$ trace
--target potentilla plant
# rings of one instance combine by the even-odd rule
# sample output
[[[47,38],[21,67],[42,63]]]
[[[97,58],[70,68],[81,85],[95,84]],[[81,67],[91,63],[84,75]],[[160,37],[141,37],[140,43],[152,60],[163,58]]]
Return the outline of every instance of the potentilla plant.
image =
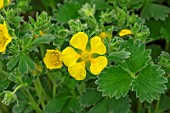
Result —
[[[147,44],[151,42],[152,38],[148,37],[150,32],[143,19],[134,13],[129,13],[128,8],[121,8],[116,4],[120,2],[107,1],[101,0],[100,2],[96,0],[85,1],[69,0],[63,2],[58,9],[54,8],[51,16],[46,12],[36,13],[35,17],[29,16],[27,20],[23,16],[28,9],[18,3],[24,3],[23,5],[27,6],[31,0],[22,1],[18,1],[1,0],[0,5],[0,101],[0,113],[49,113],[112,113],[135,113],[139,112],[144,113],[146,109],[150,113],[162,113],[169,110],[170,100],[168,78],[169,80],[170,58],[168,52],[162,52],[156,61],[152,58],[153,51],[147,48]],[[162,104],[167,102],[167,105]]]

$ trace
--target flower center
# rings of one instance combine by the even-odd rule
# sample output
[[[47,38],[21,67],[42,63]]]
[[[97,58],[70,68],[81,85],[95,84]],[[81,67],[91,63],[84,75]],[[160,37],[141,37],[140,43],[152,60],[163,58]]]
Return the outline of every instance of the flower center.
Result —
[[[87,61],[91,59],[91,53],[86,51],[85,51],[81,53],[81,58],[83,61]]]
[[[51,56],[51,61],[55,66],[59,65],[61,61],[60,60],[60,54],[56,52],[53,52]]]

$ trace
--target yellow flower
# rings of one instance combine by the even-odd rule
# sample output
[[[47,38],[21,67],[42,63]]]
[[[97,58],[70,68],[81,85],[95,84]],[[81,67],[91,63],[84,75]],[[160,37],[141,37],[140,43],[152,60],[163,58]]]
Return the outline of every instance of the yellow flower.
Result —
[[[43,34],[45,33],[41,30],[39,30],[40,37],[41,36],[45,35]]]
[[[75,78],[77,80],[81,80],[85,79],[86,75],[86,66],[87,68],[89,61],[90,63],[90,70],[92,74],[96,75],[100,74],[103,69],[107,66],[108,61],[106,57],[104,56],[100,56],[106,53],[106,48],[104,44],[102,42],[100,37],[96,36],[94,37],[90,40],[91,50],[88,50],[87,44],[88,42],[88,37],[85,33],[81,32],[80,32],[76,34],[71,38],[70,43],[73,47],[81,51],[80,53],[76,52],[72,47],[68,47],[63,50],[62,53],[62,59],[64,63],[68,68],[68,70],[71,76]],[[97,53],[98,57],[94,57]]]
[[[111,39],[112,35],[111,33],[101,32],[99,35],[99,36],[102,40],[103,42],[105,38],[108,37]]]
[[[0,0],[0,9],[2,9],[4,5],[4,0]],[[7,0],[8,5],[10,2],[10,0]]]
[[[62,65],[61,52],[57,50],[47,50],[47,52],[43,60],[47,68],[52,69],[54,69],[61,68],[63,64]]]
[[[4,53],[8,44],[12,41],[12,39],[8,33],[8,29],[7,28],[5,20],[3,26],[1,23],[0,26],[0,52],[3,52]]]
[[[132,33],[132,31],[128,29],[124,29],[119,32],[119,36],[122,36],[120,37],[127,35],[131,35]]]

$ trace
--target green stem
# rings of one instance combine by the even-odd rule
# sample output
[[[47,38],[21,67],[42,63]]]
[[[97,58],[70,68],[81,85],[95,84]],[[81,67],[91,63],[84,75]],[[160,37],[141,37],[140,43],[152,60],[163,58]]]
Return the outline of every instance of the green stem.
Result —
[[[13,93],[17,93],[15,92],[22,87],[24,86],[22,85],[20,85],[16,88],[15,89],[13,92]]]
[[[22,90],[22,91],[29,100],[31,103],[31,105],[36,112],[37,113],[43,113],[41,109],[40,110],[39,106],[35,101],[29,90],[26,90],[26,94],[24,90]]]
[[[53,80],[53,78],[49,76],[50,81],[51,79],[53,91],[52,94],[53,99],[56,95],[56,91],[57,89],[56,86],[57,88],[56,83],[54,78]]]
[[[170,47],[170,43],[167,39],[166,41],[165,50],[169,52]]]
[[[41,56],[42,58],[43,59],[45,55],[45,46],[44,45],[40,45]]]
[[[43,87],[39,78],[37,78],[37,80],[39,87],[42,92],[43,96],[44,95],[47,100],[50,100],[50,98],[45,91]]]
[[[0,99],[0,106],[2,107],[2,111],[0,111],[0,113],[10,113],[10,112],[7,107],[7,106],[4,105],[1,101]]]
[[[156,108],[154,112],[154,113],[158,113],[159,104],[160,102],[160,97],[161,97],[160,95],[156,104]]]
[[[37,94],[43,109],[44,109],[45,105],[45,104],[42,94],[41,87],[40,89],[39,84],[37,80],[36,81],[35,79],[34,84],[36,91]]]

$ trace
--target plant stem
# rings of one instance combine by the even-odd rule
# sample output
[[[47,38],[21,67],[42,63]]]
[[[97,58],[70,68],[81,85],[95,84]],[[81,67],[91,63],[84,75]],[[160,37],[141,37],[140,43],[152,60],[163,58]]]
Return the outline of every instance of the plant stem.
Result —
[[[42,92],[42,93],[48,101],[49,99],[50,101],[50,98],[45,91],[41,83],[40,78],[37,78],[37,80],[39,87]]]
[[[42,107],[44,110],[45,105],[44,100],[42,94],[41,87],[40,89],[39,84],[37,80],[36,81],[35,79],[34,84],[36,91],[37,94]]]
[[[0,109],[0,113],[10,113],[10,112],[6,106],[1,102],[1,98],[0,101],[0,105],[2,108],[2,112]]]
[[[167,39],[166,41],[165,50],[169,52],[170,47],[170,43]]]
[[[156,104],[156,108],[154,112],[154,113],[158,113],[159,104],[160,102],[160,97],[161,97],[160,95]]]
[[[26,94],[24,90],[22,90],[22,91],[31,103],[31,105],[36,112],[37,113],[43,113],[41,109],[40,109],[38,104],[36,103],[29,90],[26,90]]]

